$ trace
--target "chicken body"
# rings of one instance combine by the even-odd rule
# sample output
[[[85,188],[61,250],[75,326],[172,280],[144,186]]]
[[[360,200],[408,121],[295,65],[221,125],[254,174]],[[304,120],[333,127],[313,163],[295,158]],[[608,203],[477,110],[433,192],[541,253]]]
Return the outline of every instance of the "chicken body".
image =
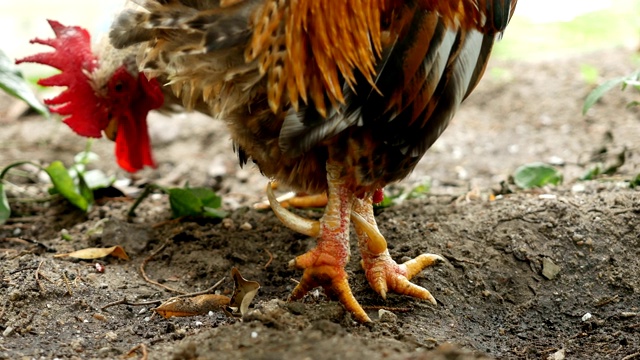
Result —
[[[302,280],[293,292],[292,299],[298,299],[315,286],[322,286],[329,295],[339,299],[359,321],[369,321],[368,317],[351,293],[344,268],[349,259],[349,225],[354,222],[366,277],[373,288],[384,297],[390,291],[436,302],[429,292],[408,280],[418,272],[441,259],[438,255],[424,254],[400,266],[392,260],[373,216],[372,198],[376,191],[407,176],[446,127],[460,104],[469,94],[481,78],[494,42],[506,26],[516,5],[516,0],[182,0],[140,1],[117,17],[109,36],[115,48],[140,47],[138,62],[147,75],[164,78],[186,108],[204,110],[227,122],[241,165],[252,160],[267,177],[308,193],[328,192],[328,203],[320,223],[297,218],[283,211],[270,194],[275,213],[291,228],[317,238],[316,248],[296,258],[291,265],[305,270]]]

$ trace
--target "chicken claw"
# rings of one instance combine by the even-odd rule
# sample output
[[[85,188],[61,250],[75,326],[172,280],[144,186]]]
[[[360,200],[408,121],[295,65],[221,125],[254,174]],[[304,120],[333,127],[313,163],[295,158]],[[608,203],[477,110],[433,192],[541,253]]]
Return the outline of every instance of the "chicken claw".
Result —
[[[339,301],[345,308],[348,312],[352,313],[357,321],[362,322],[371,322],[369,317],[352,294],[348,281],[348,277],[346,272],[343,267],[328,265],[319,265],[307,262],[312,256],[312,251],[298,257],[290,262],[290,266],[300,269],[304,269],[303,275],[300,281],[293,291],[289,298],[290,301],[300,299],[310,291],[315,288],[321,286],[329,298]]]
[[[363,199],[354,199],[353,210],[351,218],[355,226],[362,258],[362,266],[371,287],[385,299],[389,291],[399,294],[406,295],[429,301],[436,306],[436,301],[429,291],[420,286],[413,284],[409,280],[425,268],[445,260],[441,256],[434,254],[422,254],[417,257],[402,264],[398,264],[390,257],[385,239],[380,233],[375,222],[371,198]]]

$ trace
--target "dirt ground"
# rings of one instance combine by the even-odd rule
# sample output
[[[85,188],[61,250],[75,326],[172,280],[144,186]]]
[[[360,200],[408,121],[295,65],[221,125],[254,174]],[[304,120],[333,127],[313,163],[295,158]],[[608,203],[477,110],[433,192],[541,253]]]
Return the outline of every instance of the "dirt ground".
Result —
[[[320,290],[297,302],[285,302],[301,273],[286,267],[289,260],[314,246],[313,240],[286,229],[270,211],[256,211],[250,206],[263,199],[266,180],[253,168],[239,169],[222,124],[199,115],[182,115],[171,118],[155,115],[150,123],[158,169],[142,171],[133,185],[149,181],[172,186],[209,186],[223,196],[230,220],[171,220],[166,196],[158,194],[145,201],[132,220],[126,218],[132,199],[114,198],[93,207],[86,215],[72,209],[65,201],[46,195],[47,184],[29,166],[13,173],[6,184],[14,214],[0,229],[0,359],[67,359],[120,358],[138,344],[145,344],[151,359],[485,359],[638,359],[640,354],[640,193],[627,183],[640,172],[640,110],[624,107],[637,93],[612,91],[585,116],[581,115],[582,101],[593,86],[580,75],[582,65],[597,67],[601,80],[630,73],[635,67],[630,50],[618,49],[566,58],[493,63],[481,85],[464,105],[450,128],[434,146],[408,180],[387,190],[396,191],[430,180],[430,193],[379,211],[377,219],[397,261],[426,252],[442,254],[448,262],[424,271],[414,281],[430,290],[438,302],[437,306],[394,294],[384,301],[370,289],[359,266],[358,247],[353,244],[349,275],[354,294],[375,321],[358,325],[338,304],[328,301]],[[71,162],[72,156],[84,149],[84,143],[58,122],[34,116],[16,117],[20,106],[3,97],[0,106],[0,167],[19,160]],[[160,249],[144,268],[151,279],[188,293],[203,290],[226,277],[219,290],[223,295],[232,292],[231,267],[237,267],[246,278],[262,284],[249,313],[243,320],[229,318],[220,311],[201,316],[165,319],[151,312],[153,306],[118,305],[103,309],[105,305],[125,298],[133,303],[168,298],[176,294],[144,281],[139,270],[142,262]],[[564,175],[564,185],[529,191],[517,191],[491,199],[518,166],[535,161],[555,163]],[[100,274],[92,262],[53,258],[58,254],[88,247],[122,245],[131,257],[130,262],[109,257],[99,261],[106,270]],[[613,175],[593,181],[578,181],[579,176],[598,162],[613,163],[620,152],[626,151],[626,163]],[[113,164],[113,144],[105,140],[93,144],[103,160],[98,167],[125,177]],[[320,217],[318,210],[296,210],[306,217]],[[379,318],[379,308],[390,312]]]

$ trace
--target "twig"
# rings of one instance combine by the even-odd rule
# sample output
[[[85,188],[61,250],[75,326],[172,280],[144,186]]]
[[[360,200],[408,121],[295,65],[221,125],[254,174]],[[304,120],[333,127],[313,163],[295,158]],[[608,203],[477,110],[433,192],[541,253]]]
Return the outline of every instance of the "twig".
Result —
[[[598,301],[593,305],[596,307],[601,307],[610,303],[615,302],[618,300],[619,296],[617,295],[615,295],[615,296],[602,299]]]
[[[112,302],[107,304],[102,307],[101,306],[101,310],[105,310],[110,307],[112,307],[118,305],[142,306],[149,305],[161,304],[163,300],[154,300],[134,303],[127,300],[127,298],[126,297],[122,299],[114,302]]]
[[[155,256],[161,252],[167,245],[168,241],[166,241],[155,251],[146,258],[143,261],[140,266],[140,270],[141,274],[145,281],[169,291],[174,292],[181,294],[185,294],[185,292],[181,291],[159,283],[159,282],[152,280],[147,276],[144,268],[149,261]]]
[[[381,309],[389,311],[404,313],[409,312],[412,310],[409,308],[399,307],[379,306],[363,306],[363,309],[368,310],[381,310]]]
[[[43,265],[44,260],[41,260],[35,272],[35,279],[38,286],[41,292],[45,293],[46,291],[46,290],[39,280],[39,274],[42,263]]]
[[[629,360],[635,358],[640,357],[640,352],[636,352],[636,353],[631,354],[622,358],[621,360]]]
[[[161,301],[164,302],[174,299],[182,298],[187,297],[191,297],[210,293],[218,287],[226,278],[227,277],[223,277],[223,278],[214,284],[214,285],[207,289],[201,291],[179,295],[170,298],[166,300]]]
[[[616,211],[612,211],[612,214],[617,215],[623,214],[629,212],[640,212],[640,207],[638,208],[630,208],[618,210]]]
[[[461,263],[467,263],[479,266],[481,266],[484,264],[483,263],[475,261],[469,259],[461,258],[457,258],[451,255],[445,254],[442,255],[450,261],[453,261]]]
[[[142,201],[150,195],[155,190],[160,190],[166,193],[166,190],[165,190],[161,187],[155,184],[150,184],[146,185],[143,192],[136,200],[127,213],[127,217],[131,218],[136,216],[135,212],[137,208],[142,202]]]
[[[133,355],[137,350],[140,350],[142,353],[142,358],[141,356],[140,360],[147,360],[148,358],[148,351],[146,345],[142,343],[136,346],[127,352],[126,356],[124,357],[129,357]]]
[[[17,269],[13,271],[9,272],[9,275],[12,275],[16,273],[28,270],[35,270],[39,268],[34,266],[32,267],[28,267]]]
[[[264,248],[265,252],[269,255],[269,259],[267,263],[264,266],[265,269],[270,265],[273,260],[273,256],[271,252],[266,248]]]
[[[80,269],[78,268],[76,268],[76,276],[73,282],[75,287],[78,287],[78,281],[83,281],[83,279],[81,275]]]
[[[70,282],[66,274],[66,271],[63,271],[62,273],[62,277],[63,279],[68,292],[69,296],[73,296],[72,290],[70,284]]]
[[[3,304],[2,309],[0,309],[0,318],[1,320],[4,315],[4,313],[6,309],[7,303],[8,305],[8,300],[5,300]]]
[[[209,288],[205,290],[192,293],[184,294],[162,300],[163,299],[140,302],[131,302],[126,299],[126,297],[120,300],[104,305],[100,310],[104,310],[110,307],[118,305],[142,306],[149,305],[161,304],[170,300],[179,298],[196,296],[204,294],[210,293],[218,287],[227,277],[223,277],[222,279],[217,282]]]
[[[161,221],[157,223],[152,225],[152,228],[157,228],[161,227],[165,225],[169,225],[178,223],[182,221],[186,216],[182,216],[172,219]]]

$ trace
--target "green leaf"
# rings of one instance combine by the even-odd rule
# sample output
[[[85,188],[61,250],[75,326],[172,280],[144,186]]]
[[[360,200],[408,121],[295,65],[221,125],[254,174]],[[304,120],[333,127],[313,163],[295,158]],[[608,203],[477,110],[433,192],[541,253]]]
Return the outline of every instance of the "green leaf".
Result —
[[[407,199],[413,199],[421,197],[428,193],[429,193],[431,187],[431,183],[430,179],[427,179],[427,180],[413,188],[407,195]]]
[[[630,186],[631,188],[635,188],[639,186],[640,186],[640,172],[635,178],[630,181]],[[1,183],[0,185],[1,187]]]
[[[199,198],[187,189],[175,188],[171,188],[169,191],[169,197],[172,213],[174,217],[188,216],[199,215],[202,211],[202,203]]]
[[[618,78],[611,79],[596,87],[586,98],[583,107],[583,115],[586,114],[589,109],[607,92],[613,88],[619,85],[623,84],[627,77],[620,77]]]
[[[23,77],[20,71],[16,69],[16,68],[12,61],[7,57],[5,53],[0,50],[0,86],[4,91],[13,96],[23,100],[39,113],[45,116],[49,117],[49,112],[46,106],[41,103],[34,94],[26,80]]]
[[[407,191],[406,189],[392,195],[385,191],[384,196],[382,202],[373,205],[376,208],[384,208],[392,206],[397,205],[408,199],[412,199],[419,198],[423,196],[429,192],[431,187],[431,179],[427,178],[423,182],[412,188]]]
[[[519,167],[515,172],[514,177],[514,181],[517,186],[524,189],[528,189],[536,187],[541,187],[550,184],[556,185],[562,182],[562,176],[558,171],[558,170],[551,166],[543,163],[531,163]]]
[[[84,211],[87,211],[89,204],[87,198],[80,194],[77,189],[73,179],[61,161],[53,161],[45,170],[50,177],[56,191],[77,207]]]
[[[590,169],[585,172],[580,178],[580,180],[584,181],[588,180],[592,180],[601,174],[602,174],[602,169],[600,164],[597,164]]]
[[[77,175],[78,183],[77,181],[79,191],[82,197],[87,200],[88,204],[92,204],[94,201],[93,191],[92,190],[89,186],[85,180],[84,175],[83,173],[78,173]]]
[[[174,217],[193,216],[203,216],[217,218],[221,218],[226,216],[226,212],[218,210],[222,202],[220,197],[211,190],[204,188],[173,188],[168,190],[170,203],[172,211]]]
[[[11,211],[5,189],[4,188],[4,184],[0,183],[0,225],[3,225],[10,216],[11,215]]]
[[[217,218],[223,218],[227,216],[228,214],[226,211],[218,209],[208,207],[204,206],[206,207],[203,207],[204,215],[208,217]]]

